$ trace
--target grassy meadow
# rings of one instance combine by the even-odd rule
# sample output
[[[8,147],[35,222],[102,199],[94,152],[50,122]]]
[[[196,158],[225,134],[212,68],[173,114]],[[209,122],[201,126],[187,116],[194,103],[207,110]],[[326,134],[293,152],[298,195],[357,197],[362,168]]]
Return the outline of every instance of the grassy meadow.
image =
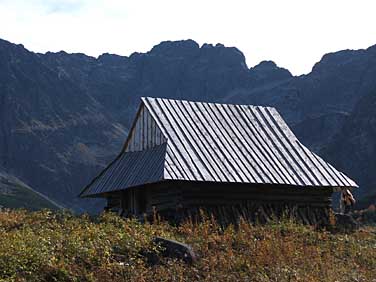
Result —
[[[69,213],[48,211],[30,212],[22,210],[1,210],[0,215],[0,281],[48,282],[53,281],[65,282],[72,281],[243,281],[368,281],[376,281],[376,228],[369,226],[350,234],[316,230],[312,227],[300,225],[288,220],[261,225],[253,225],[243,222],[237,227],[230,226],[224,230],[211,218],[197,224],[188,221],[180,226],[172,226],[165,222],[158,221],[153,224],[142,224],[134,220],[126,219],[107,213],[95,218],[84,215],[76,216]],[[158,264],[153,265],[142,255],[145,251],[158,253],[161,247],[151,244],[153,236],[161,236],[190,244],[199,258],[194,264],[187,264],[181,261],[161,257]]]

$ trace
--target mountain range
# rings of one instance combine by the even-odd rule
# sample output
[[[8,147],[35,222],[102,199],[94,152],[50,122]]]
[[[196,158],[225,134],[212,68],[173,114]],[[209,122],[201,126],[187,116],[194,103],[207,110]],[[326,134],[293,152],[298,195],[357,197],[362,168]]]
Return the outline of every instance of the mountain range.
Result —
[[[29,51],[22,46],[0,39],[0,169],[5,174],[18,179],[28,186],[63,206],[78,211],[93,211],[102,205],[102,201],[77,199],[78,193],[120,150],[128,131],[141,97],[146,96],[217,102],[275,106],[302,142],[358,182],[361,188],[355,193],[362,205],[367,205],[376,199],[376,160],[376,45],[363,50],[345,50],[324,55],[308,75],[294,76],[286,69],[279,67],[272,61],[264,61],[252,68],[247,67],[244,55],[237,48],[206,44],[200,46],[192,40],[162,42],[146,53],[134,53],[128,57],[111,54],[104,54],[96,58],[81,54],[69,54],[65,52],[39,54]]]

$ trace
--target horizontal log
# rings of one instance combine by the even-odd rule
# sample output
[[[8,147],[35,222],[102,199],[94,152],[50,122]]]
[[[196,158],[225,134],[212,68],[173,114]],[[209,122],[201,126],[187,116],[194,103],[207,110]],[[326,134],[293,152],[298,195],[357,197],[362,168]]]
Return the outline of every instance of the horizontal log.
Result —
[[[217,194],[222,193],[237,193],[241,194],[241,193],[264,194],[268,194],[275,195],[273,194],[290,195],[309,195],[316,196],[320,195],[331,196],[332,194],[333,193],[329,193],[320,191],[306,191],[302,189],[286,190],[279,189],[277,190],[271,190],[267,189],[263,190],[247,189],[239,189],[235,188],[227,189],[229,188],[223,189],[218,188],[216,189],[207,189],[205,188],[201,189],[189,188],[185,188],[187,189],[182,189],[182,194],[189,193],[213,193]]]
[[[309,196],[293,195],[289,196],[283,195],[272,195],[250,194],[236,194],[238,193],[230,194],[218,194],[202,193],[198,194],[188,193],[182,195],[182,200],[197,199],[214,199],[221,200],[223,199],[228,200],[232,199],[233,200],[257,200],[274,201],[278,200],[279,201],[295,201],[308,202],[306,203],[313,202],[331,202],[331,198],[322,196]]]
[[[200,206],[200,207],[213,206],[241,206],[247,204],[237,201],[230,201],[232,200],[226,201],[207,200],[205,201],[196,200],[193,200],[189,201],[184,201],[183,203],[183,207]],[[330,203],[313,203],[291,202],[287,202],[273,201],[275,202],[267,201],[259,201],[258,203],[268,204],[285,205],[290,205],[302,207],[330,207]]]
[[[148,203],[153,204],[161,202],[181,202],[183,201],[181,197],[179,196],[175,196],[177,197],[154,197],[149,199]]]

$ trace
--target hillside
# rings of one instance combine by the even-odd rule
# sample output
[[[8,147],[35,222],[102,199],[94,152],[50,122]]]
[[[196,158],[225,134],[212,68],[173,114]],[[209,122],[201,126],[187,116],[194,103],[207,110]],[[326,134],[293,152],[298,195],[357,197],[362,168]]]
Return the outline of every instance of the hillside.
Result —
[[[24,183],[15,177],[5,173],[0,172],[0,207],[5,208],[23,208],[29,210],[48,209],[55,210],[63,208],[43,195],[35,191],[29,187]]]
[[[123,219],[115,215],[105,214],[92,220],[87,216],[76,217],[65,213],[4,211],[0,213],[0,280],[9,282],[20,281],[37,282],[101,281],[253,281],[304,281],[308,282],[325,281],[374,281],[376,264],[374,249],[376,242],[375,227],[366,227],[352,234],[333,233],[323,230],[315,230],[311,227],[299,225],[289,221],[275,222],[261,226],[242,223],[236,229],[231,226],[223,230],[212,220],[206,220],[199,224],[185,223],[178,227],[161,222],[143,224],[133,220]],[[190,244],[196,255],[196,261],[192,264],[187,264],[181,261],[164,257],[162,248],[151,242],[156,235]]]
[[[322,153],[363,185],[357,195],[362,196],[376,192],[370,178],[360,179],[365,173],[371,173],[366,163],[372,162],[367,155],[361,158],[351,158],[351,163],[340,159],[350,155],[326,149],[340,142],[345,146],[349,140],[344,137],[345,127],[361,99],[376,92],[376,46],[363,50],[345,50],[325,55],[314,67],[311,73],[297,77],[292,76],[288,70],[278,67],[274,62],[265,61],[254,67],[248,68],[243,54],[237,48],[206,44],[200,46],[192,40],[160,43],[147,53],[135,53],[128,57],[106,54],[95,58],[81,54],[68,54],[64,52],[40,54],[29,51],[23,47],[0,39],[0,166],[24,180],[34,189],[62,204],[78,211],[93,210],[102,203],[92,200],[80,200],[76,197],[81,189],[118,153],[127,133],[141,96],[147,96],[275,106],[291,126],[303,143],[318,153]],[[354,171],[356,166],[362,173]],[[374,113],[369,111],[370,119]]]

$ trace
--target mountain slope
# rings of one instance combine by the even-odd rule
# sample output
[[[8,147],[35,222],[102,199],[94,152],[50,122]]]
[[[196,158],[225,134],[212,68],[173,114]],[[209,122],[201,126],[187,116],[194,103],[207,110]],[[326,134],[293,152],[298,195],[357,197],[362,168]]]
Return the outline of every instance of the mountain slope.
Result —
[[[359,180],[359,184],[363,189],[356,194],[362,195],[366,198],[360,202],[363,209],[372,203],[376,203],[376,177],[375,173],[376,169],[376,89],[362,98],[357,104],[352,114],[346,120],[343,127],[335,137],[332,143],[328,144],[326,148],[323,150],[323,154],[338,167],[350,174],[355,178]]]
[[[272,85],[268,83],[262,88],[247,90],[232,96],[228,101],[233,100],[246,103],[275,106],[282,114],[303,142],[316,151],[320,151],[324,144],[328,144],[333,136],[341,129],[346,117],[350,115],[357,102],[364,96],[376,89],[376,46],[373,46],[365,50],[346,50],[324,55],[320,62],[315,65],[309,74],[293,78],[277,85]]]
[[[90,168],[99,169],[107,160],[109,155],[117,148],[113,140],[124,138],[124,129],[106,116],[103,107],[93,99],[74,81],[65,77],[59,72],[50,68],[42,59],[40,55],[25,50],[22,46],[18,46],[0,41],[0,165],[9,171],[16,172],[18,177],[25,179],[35,189],[63,204],[74,205],[74,196],[92,175]]]
[[[24,208],[30,210],[37,210],[46,208],[55,210],[63,208],[61,206],[49,199],[43,195],[37,192],[15,177],[3,172],[0,172],[0,206],[4,208]]]

